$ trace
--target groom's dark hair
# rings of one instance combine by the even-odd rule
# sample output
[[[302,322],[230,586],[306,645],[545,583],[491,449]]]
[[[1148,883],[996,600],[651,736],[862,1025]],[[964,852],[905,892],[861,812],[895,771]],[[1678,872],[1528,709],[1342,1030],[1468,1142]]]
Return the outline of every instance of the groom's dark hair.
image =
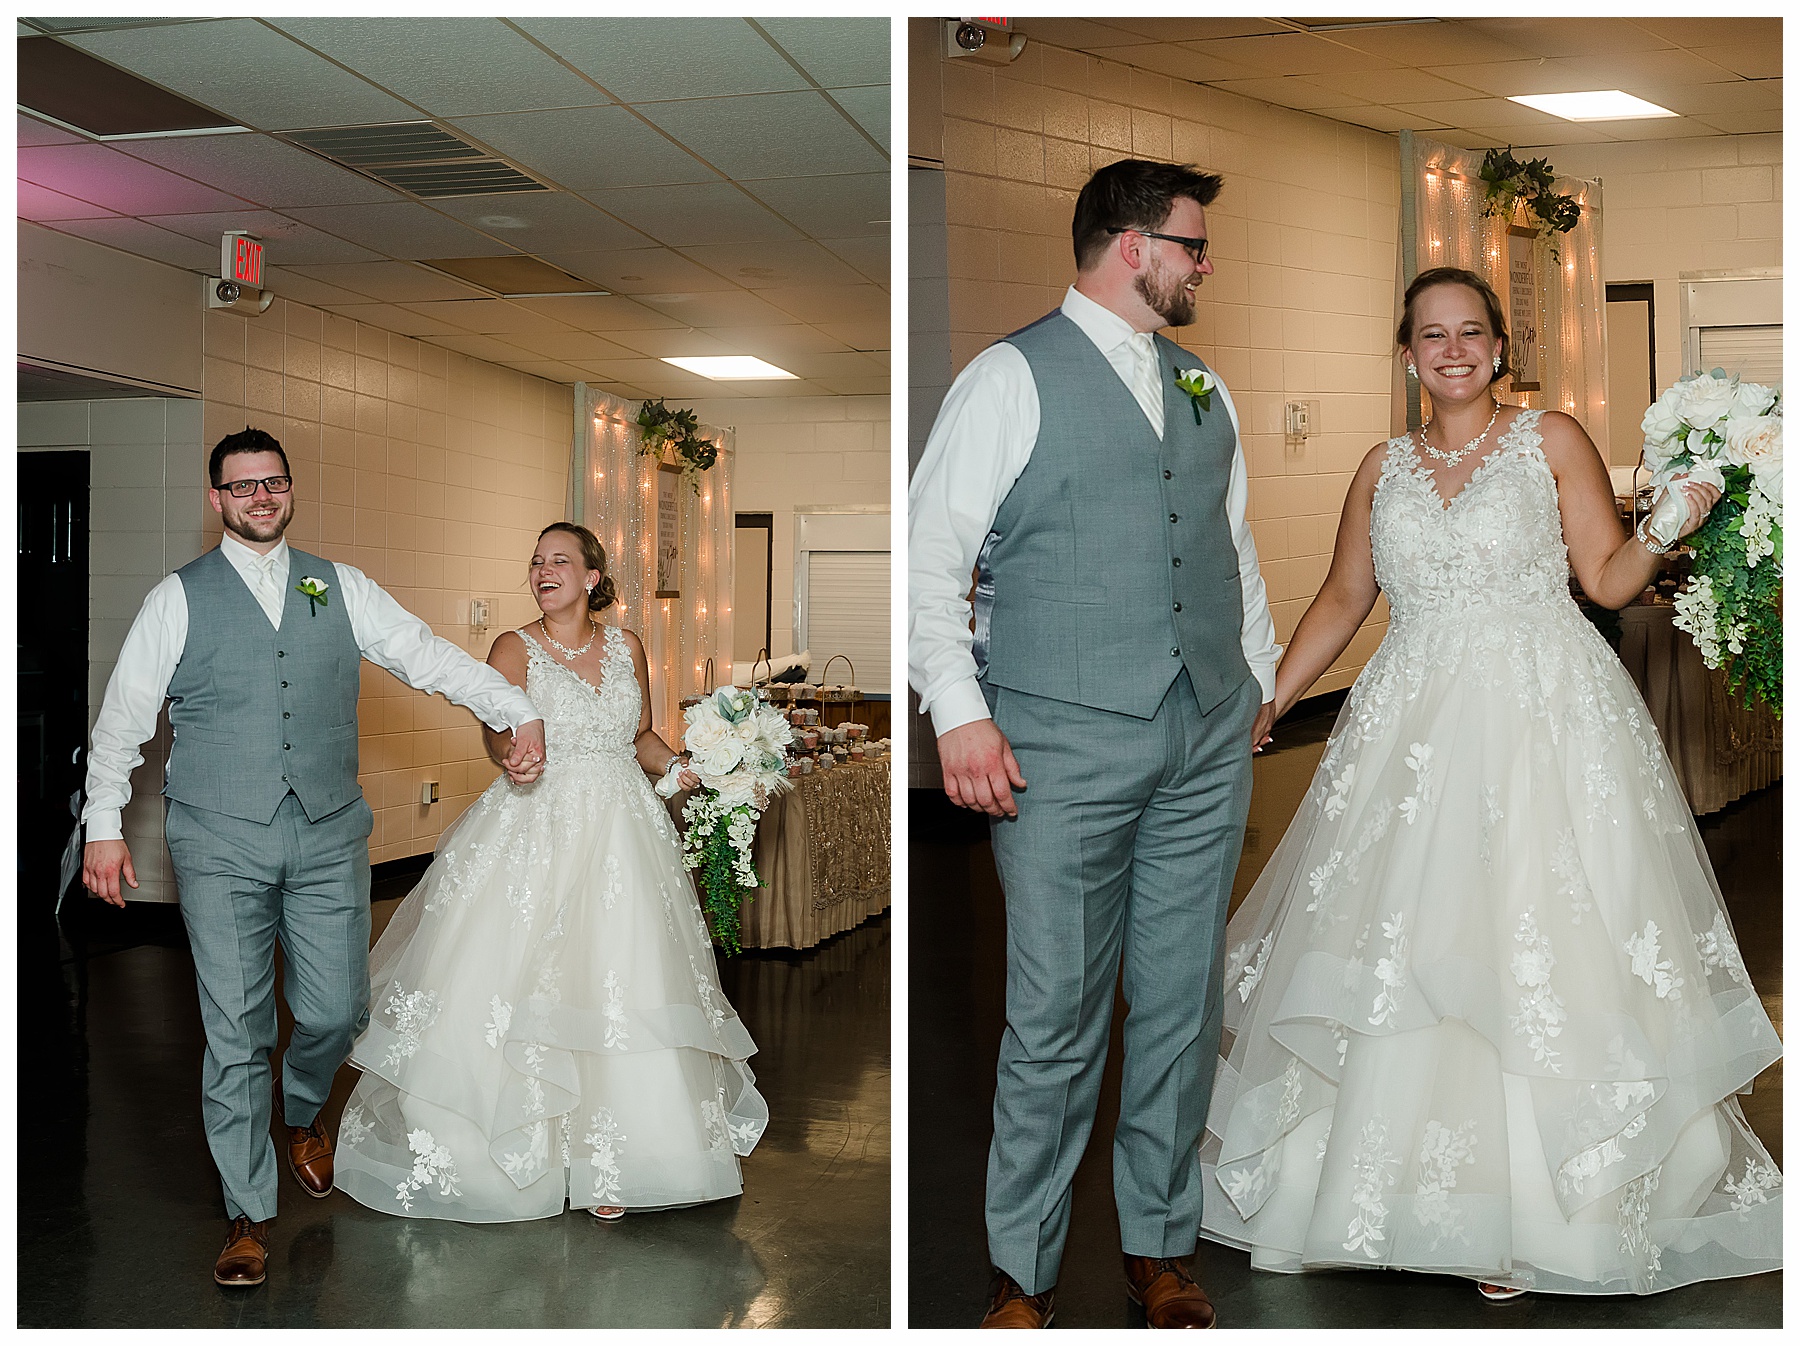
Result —
[[[1188,197],[1202,207],[1211,206],[1223,187],[1223,178],[1190,165],[1128,159],[1115,162],[1094,173],[1078,196],[1072,222],[1073,247],[1078,270],[1087,270],[1098,261],[1114,231],[1127,229],[1156,230],[1166,221],[1178,198]]]
[[[223,464],[226,457],[240,453],[273,452],[281,458],[284,474],[291,475],[291,469],[283,447],[275,437],[262,430],[246,426],[245,430],[225,436],[214,447],[209,458],[209,475],[211,486],[216,490],[223,482]]]

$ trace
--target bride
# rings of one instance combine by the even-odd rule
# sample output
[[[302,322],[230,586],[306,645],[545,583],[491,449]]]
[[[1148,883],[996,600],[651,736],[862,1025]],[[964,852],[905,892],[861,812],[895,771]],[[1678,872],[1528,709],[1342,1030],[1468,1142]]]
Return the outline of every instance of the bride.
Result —
[[[1667,494],[1635,539],[1619,524],[1603,460],[1573,418],[1497,404],[1491,385],[1507,361],[1504,319],[1495,293],[1474,273],[1440,267],[1408,288],[1398,340],[1434,410],[1428,426],[1370,451],[1349,487],[1330,571],[1279,666],[1274,710],[1281,715],[1333,664],[1384,591],[1392,608],[1388,634],[1352,689],[1297,817],[1228,929],[1223,1054],[1202,1148],[1207,1236],[1249,1250],[1257,1269],[1402,1268],[1472,1278],[1491,1299],[1534,1290],[1581,1294],[1640,1293],[1781,1268],[1780,1174],[1745,1122],[1735,1096],[1780,1055],[1780,1043],[1747,977],[1707,856],[1640,696],[1567,590],[1570,569],[1594,601],[1620,608],[1647,585],[1666,546],[1700,525],[1719,492],[1688,481]]]
[[[364,1071],[341,1119],[336,1184],[366,1206],[394,1214],[484,1222],[553,1217],[570,1204],[609,1220],[632,1210],[705,1203],[742,1192],[738,1158],[751,1152],[768,1121],[747,1062],[756,1047],[716,984],[712,949],[668,814],[649,784],[679,759],[651,729],[646,656],[637,635],[592,619],[616,600],[603,549],[585,526],[557,522],[541,533],[528,575],[541,618],[496,640],[488,661],[527,693],[546,718],[547,751],[541,778],[523,786],[503,776],[442,836],[429,871],[396,912],[371,955],[371,1021],[355,1045],[352,1062]]]

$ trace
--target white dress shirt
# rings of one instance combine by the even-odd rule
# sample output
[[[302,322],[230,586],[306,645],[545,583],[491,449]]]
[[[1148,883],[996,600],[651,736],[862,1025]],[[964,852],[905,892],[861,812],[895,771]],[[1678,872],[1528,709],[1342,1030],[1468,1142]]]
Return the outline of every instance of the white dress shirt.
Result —
[[[909,678],[938,735],[990,715],[976,679],[968,597],[973,567],[1002,502],[1029,461],[1040,426],[1039,399],[1029,363],[1017,347],[1000,341],[980,352],[955,379],[944,400],[909,490]],[[1247,472],[1239,434],[1228,483],[1226,510],[1239,560],[1243,597],[1242,649],[1267,703],[1274,698],[1274,670],[1280,652],[1247,520]],[[1070,287],[1060,309],[1093,342],[1137,400],[1160,439],[1163,433],[1160,377],[1154,387],[1140,375],[1141,346],[1126,320]],[[1239,418],[1222,382],[1217,389],[1236,434]]]
[[[82,818],[87,842],[122,838],[121,812],[131,797],[130,774],[143,761],[140,746],[155,733],[157,718],[185,646],[189,617],[183,584],[171,573],[150,590],[124,641],[93,731]],[[438,692],[473,711],[496,732],[543,718],[522,691],[493,669],[442,638],[353,566],[334,562],[337,579],[326,597],[343,604],[362,655],[421,691]],[[225,532],[220,548],[278,631],[288,588],[289,548],[282,539],[265,557]]]

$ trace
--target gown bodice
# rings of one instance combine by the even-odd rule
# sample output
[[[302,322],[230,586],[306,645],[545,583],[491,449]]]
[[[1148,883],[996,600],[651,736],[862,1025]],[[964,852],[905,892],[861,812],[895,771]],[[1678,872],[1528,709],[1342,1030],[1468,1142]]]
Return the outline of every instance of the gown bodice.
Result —
[[[641,712],[641,693],[627,644],[619,627],[603,626],[599,636],[603,640],[602,679],[598,687],[550,654],[528,628],[519,629],[528,653],[527,696],[545,718],[546,761],[550,768],[578,761],[624,761],[636,770],[634,746]]]

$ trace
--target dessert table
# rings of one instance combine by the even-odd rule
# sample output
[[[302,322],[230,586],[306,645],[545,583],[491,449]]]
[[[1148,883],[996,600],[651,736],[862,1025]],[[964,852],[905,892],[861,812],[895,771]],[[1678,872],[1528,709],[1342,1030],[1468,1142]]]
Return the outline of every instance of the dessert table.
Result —
[[[1707,669],[1692,639],[1672,626],[1673,608],[1666,602],[1643,602],[1621,609],[1620,660],[1640,690],[1670,758],[1674,772],[1696,816],[1712,813],[1748,793],[1781,779],[1781,722],[1760,705],[1747,710],[1737,697],[1727,692],[1723,672]]]
[[[765,883],[742,908],[741,943],[746,948],[810,948],[888,908],[891,889],[891,759],[847,763],[801,776],[764,812],[758,827],[752,858]]]

